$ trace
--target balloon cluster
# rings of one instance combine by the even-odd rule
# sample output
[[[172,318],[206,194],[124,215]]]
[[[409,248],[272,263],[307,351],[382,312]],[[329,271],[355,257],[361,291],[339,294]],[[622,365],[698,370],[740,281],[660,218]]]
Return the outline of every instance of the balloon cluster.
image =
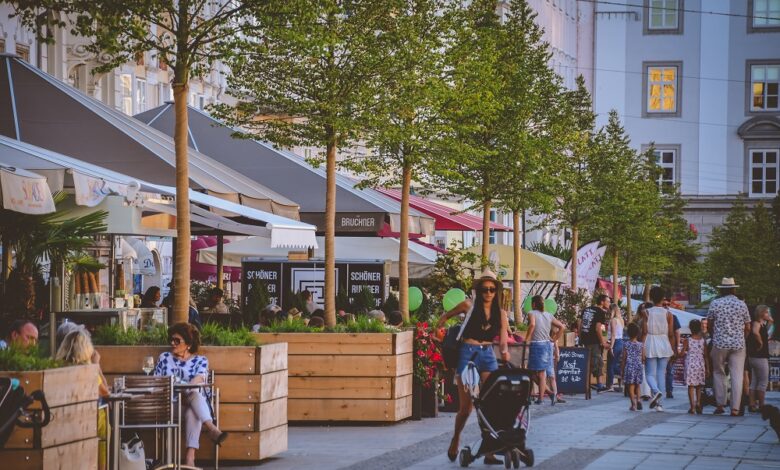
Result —
[[[558,307],[556,301],[552,298],[548,298],[544,300],[544,311],[548,312],[554,315],[557,311]],[[524,301],[522,307],[523,312],[526,313],[530,312],[532,309],[532,305],[531,298],[529,295]]]

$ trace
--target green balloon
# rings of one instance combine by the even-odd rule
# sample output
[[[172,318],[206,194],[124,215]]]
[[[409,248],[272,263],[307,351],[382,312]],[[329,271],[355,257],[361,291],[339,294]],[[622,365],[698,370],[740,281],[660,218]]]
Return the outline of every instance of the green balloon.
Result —
[[[524,313],[528,313],[532,310],[532,306],[531,297],[527,297],[524,301],[522,305],[522,309]]]
[[[556,301],[552,298],[548,298],[544,300],[544,311],[554,314],[557,312],[557,308],[558,308]]]
[[[448,312],[449,311],[454,309],[455,307],[466,299],[466,294],[462,289],[458,288],[452,288],[446,292],[443,298],[442,302],[444,310]]]
[[[416,287],[410,287],[408,291],[408,306],[410,311],[416,311],[422,305],[423,297],[423,293],[419,288],[415,286]]]

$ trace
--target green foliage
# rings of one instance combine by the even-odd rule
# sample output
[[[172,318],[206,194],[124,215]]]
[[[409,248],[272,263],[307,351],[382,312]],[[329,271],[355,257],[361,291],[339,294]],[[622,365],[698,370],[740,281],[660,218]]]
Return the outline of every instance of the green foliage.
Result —
[[[345,312],[349,311],[351,307],[350,300],[345,288],[342,287],[339,291],[336,298],[336,306],[337,310],[341,310]]]
[[[758,203],[752,211],[747,208],[745,195],[741,195],[735,202],[723,225],[714,228],[709,242],[710,252],[706,255],[705,270],[707,283],[713,286],[718,285],[723,277],[734,277],[740,286],[740,290],[749,304],[770,303],[775,301],[780,291],[780,239],[776,223],[771,213],[762,203]]]
[[[555,257],[561,260],[568,261],[571,256],[571,249],[569,244],[561,245],[544,242],[534,242],[529,245],[528,249],[531,251]]]
[[[364,314],[372,310],[376,309],[376,301],[372,292],[368,287],[363,287],[360,292],[356,294],[350,306],[350,313],[359,314]]]
[[[63,367],[68,365],[46,356],[42,355],[38,348],[34,347],[24,350],[18,348],[10,344],[9,347],[4,349],[0,349],[0,371],[35,371]]]
[[[438,256],[431,274],[428,279],[427,285],[427,289],[431,296],[439,300],[449,290],[453,288],[459,288],[468,293],[471,289],[474,275],[469,267],[476,264],[478,258],[476,254],[463,249],[461,241],[453,240],[446,253],[441,254]]]
[[[554,316],[565,324],[570,330],[574,329],[578,315],[590,304],[591,298],[587,290],[582,288],[575,291],[568,289],[561,289],[555,297],[555,300],[558,305],[558,310]]]
[[[92,336],[93,343],[97,345],[169,345],[167,327],[159,325],[149,329],[141,330],[134,328],[123,329],[118,325],[102,325],[96,329]],[[205,323],[201,332],[201,341],[203,345],[224,346],[251,346],[257,344],[249,329],[244,327],[236,328],[231,328],[211,323]]]
[[[243,321],[245,325],[252,325],[259,322],[260,317],[260,313],[264,308],[270,304],[270,295],[268,291],[267,283],[261,280],[255,280],[250,284],[248,286],[248,290],[246,304],[242,313]]]
[[[385,300],[380,309],[387,314],[394,311],[400,310],[398,297],[394,293],[390,293]],[[425,303],[425,295],[424,299],[423,303]]]
[[[307,326],[302,319],[295,319],[289,318],[285,320],[275,322],[271,325],[266,327],[261,327],[260,332],[279,333],[302,333],[315,332],[338,333],[380,333],[397,332],[398,330],[392,327],[387,326],[364,315],[357,315],[354,321],[350,321],[345,323],[340,323],[331,328],[315,328]]]

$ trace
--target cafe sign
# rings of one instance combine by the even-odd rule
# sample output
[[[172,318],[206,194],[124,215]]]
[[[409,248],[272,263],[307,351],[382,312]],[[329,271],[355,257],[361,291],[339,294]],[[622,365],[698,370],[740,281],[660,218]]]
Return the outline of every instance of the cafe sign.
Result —
[[[383,227],[385,220],[385,213],[380,213],[337,212],[335,219],[335,229],[336,233],[368,233],[373,234],[379,232]],[[301,213],[301,221],[317,226],[318,232],[324,231],[325,223],[325,217],[323,213]]]

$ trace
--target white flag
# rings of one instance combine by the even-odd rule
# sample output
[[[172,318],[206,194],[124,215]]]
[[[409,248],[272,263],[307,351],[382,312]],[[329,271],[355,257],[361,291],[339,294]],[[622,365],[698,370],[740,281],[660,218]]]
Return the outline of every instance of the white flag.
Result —
[[[50,189],[47,184],[46,178],[31,172],[20,170],[13,171],[0,170],[0,184],[2,188],[3,208],[27,214],[43,214],[55,212],[56,209]]]

